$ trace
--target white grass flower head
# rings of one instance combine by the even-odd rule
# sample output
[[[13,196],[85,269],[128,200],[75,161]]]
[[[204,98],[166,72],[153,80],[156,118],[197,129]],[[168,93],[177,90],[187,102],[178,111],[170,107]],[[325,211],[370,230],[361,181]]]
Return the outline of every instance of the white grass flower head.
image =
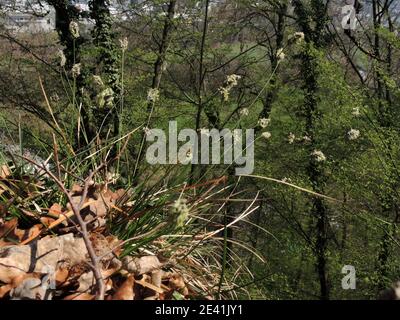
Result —
[[[268,118],[261,118],[260,120],[259,118],[258,125],[262,128],[266,128],[270,123],[270,119]]]
[[[303,41],[305,38],[305,36],[303,32],[295,32],[294,34],[294,38],[300,41]]]
[[[326,161],[326,157],[322,151],[318,150],[314,150],[311,155],[313,156],[316,162],[322,162]]]
[[[347,135],[350,141],[351,140],[357,140],[360,136],[361,135],[359,130],[355,129],[350,129],[352,130],[348,131]]]
[[[223,98],[225,102],[229,100],[229,96],[231,89],[238,85],[238,80],[241,79],[241,76],[234,74],[231,75],[228,75],[226,78],[226,83],[222,88],[221,86],[218,90],[223,97]]]
[[[189,215],[189,209],[187,205],[187,200],[185,199],[177,199],[173,204],[171,209],[172,213],[171,217],[173,222],[177,228],[183,227],[183,226]]]
[[[51,95],[50,100],[55,103],[59,102],[60,100],[60,98],[57,93],[55,93]]]
[[[71,21],[69,25],[69,30],[73,38],[79,38],[80,34],[79,36],[79,26],[77,22],[75,21]]]
[[[262,133],[261,136],[265,139],[267,140],[271,138],[271,136],[272,136],[270,132],[266,131]]]
[[[159,100],[159,90],[155,88],[150,88],[152,89],[149,89],[147,96],[147,100],[150,102],[155,102]]]
[[[295,141],[296,137],[291,131],[288,136],[288,142],[289,144],[293,144]]]
[[[306,135],[304,136],[303,137],[303,141],[306,142],[311,142],[311,138],[307,135]]]
[[[352,113],[351,114],[356,117],[362,116],[361,115],[360,108],[358,107],[356,107],[352,109]]]
[[[81,65],[79,62],[78,64],[74,64],[71,70],[72,74],[73,77],[76,78],[81,74]]]
[[[220,87],[218,90],[223,97],[223,99],[225,102],[229,100],[229,96],[230,90],[228,88],[224,87]]]
[[[281,49],[278,49],[277,53],[277,57],[279,61],[283,61],[284,60],[286,56],[284,52],[283,48],[279,48]]]
[[[106,177],[107,182],[112,184],[116,184],[118,180],[120,177],[121,176],[117,173],[111,172],[107,172]]]
[[[127,37],[126,37],[122,39],[119,39],[120,46],[122,50],[122,51],[126,51],[128,47],[129,42],[128,41]]]
[[[105,107],[110,108],[113,106],[114,100],[114,90],[113,92],[112,88],[109,87],[102,90],[101,91],[101,92],[97,94],[96,98],[98,106],[98,107],[103,108]]]
[[[65,66],[66,62],[67,61],[63,51],[60,49],[59,51],[58,49],[57,56],[59,59],[60,66],[63,67]]]
[[[238,85],[238,80],[242,79],[240,75],[232,74],[233,75],[228,75],[226,81],[227,83],[227,87],[232,88]]]
[[[249,110],[246,108],[244,108],[240,110],[239,113],[240,116],[248,116],[249,114]]]
[[[97,75],[94,75],[93,77],[93,81],[97,86],[102,87],[104,86],[104,84],[101,77]]]
[[[143,128],[143,132],[144,132],[146,136],[150,135],[151,129],[150,130],[147,126]]]

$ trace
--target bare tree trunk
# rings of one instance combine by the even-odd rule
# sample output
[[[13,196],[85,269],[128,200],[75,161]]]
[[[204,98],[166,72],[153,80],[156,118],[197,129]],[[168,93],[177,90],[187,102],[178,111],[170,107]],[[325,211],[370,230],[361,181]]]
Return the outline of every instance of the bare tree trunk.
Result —
[[[96,130],[101,140],[105,139],[111,130],[113,124],[113,130],[112,135],[117,136],[119,132],[119,115],[116,107],[118,98],[120,98],[121,90],[119,70],[119,53],[116,46],[112,26],[113,20],[109,8],[110,4],[109,0],[91,0],[89,4],[91,11],[90,16],[95,21],[95,25],[93,32],[94,43],[97,47],[99,51],[99,55],[97,61],[107,86],[112,89],[113,102],[111,106],[96,106],[96,107],[93,113],[96,121]]]
[[[283,47],[284,35],[286,27],[285,20],[286,20],[287,4],[278,4],[278,18],[276,30],[275,52],[271,53],[270,60],[271,65],[271,69],[273,73],[270,82],[270,89],[268,89],[263,102],[263,107],[259,115],[259,119],[264,118],[269,118],[274,100],[275,100],[278,90],[276,87],[278,76],[278,69],[279,58],[277,52]]]
[[[315,124],[319,118],[317,93],[318,93],[318,69],[316,58],[312,55],[310,51],[313,47],[317,49],[322,49],[325,44],[324,32],[325,32],[327,18],[326,7],[322,0],[311,2],[311,11],[310,13],[301,0],[295,0],[293,3],[295,7],[295,12],[297,16],[297,21],[305,36],[306,48],[302,54],[302,74],[304,78],[304,84],[303,88],[304,92],[303,116],[305,119],[305,133],[310,139],[307,149],[309,156],[309,161],[307,169],[308,177],[314,191],[320,194],[324,194],[324,186],[326,179],[324,172],[323,163],[316,160],[312,154],[313,150],[318,149],[317,135],[315,129]],[[327,267],[328,261],[327,255],[328,241],[328,211],[323,199],[315,196],[312,200],[311,214],[316,220],[315,230],[316,236],[314,247],[314,252],[316,260],[316,266],[320,287],[320,300],[328,300],[330,295]],[[310,22],[314,22],[316,27],[312,28]]]
[[[202,34],[200,46],[199,68],[198,81],[197,95],[198,100],[197,105],[197,112],[195,122],[195,127],[197,133],[200,128],[201,120],[201,116],[204,107],[203,102],[204,76],[205,78],[204,69],[204,59],[206,39],[207,38],[208,22],[209,8],[210,0],[206,0],[204,11],[204,18]],[[195,179],[194,174],[195,176],[195,166],[193,163],[191,166],[189,182],[192,183]]]
[[[177,0],[170,0],[168,5],[167,18],[165,19],[161,41],[158,52],[157,59],[154,64],[154,72],[151,89],[159,89],[164,67],[165,67],[166,57],[167,51],[170,43],[173,26],[173,21],[176,9],[177,4]],[[150,113],[152,108],[151,102],[148,102],[147,108],[147,112]]]
[[[386,219],[395,223],[397,219],[397,201],[398,175],[396,166],[392,161],[392,153],[394,141],[390,131],[393,126],[393,116],[394,114],[391,91],[384,81],[382,72],[378,67],[375,74],[376,89],[375,87],[378,103],[378,120],[382,129],[381,131],[386,144],[384,153],[388,163],[387,170],[382,184],[384,187],[379,196],[381,204],[382,215]],[[380,35],[379,30],[385,22],[383,18],[386,12],[389,27],[389,31],[393,32],[393,25],[391,21],[389,6],[386,0],[383,5],[380,0],[373,0],[372,4],[373,8],[374,41],[373,45],[374,55],[377,62],[383,64],[382,69],[387,71],[387,76],[391,76],[392,60],[392,47],[390,43],[385,44]],[[379,277],[377,285],[377,290],[382,290],[387,287],[389,274],[389,262],[391,254],[392,242],[392,238],[394,234],[394,224],[385,224],[383,227],[383,235],[380,243],[377,260],[377,272]],[[385,48],[387,52],[385,59],[382,59]]]

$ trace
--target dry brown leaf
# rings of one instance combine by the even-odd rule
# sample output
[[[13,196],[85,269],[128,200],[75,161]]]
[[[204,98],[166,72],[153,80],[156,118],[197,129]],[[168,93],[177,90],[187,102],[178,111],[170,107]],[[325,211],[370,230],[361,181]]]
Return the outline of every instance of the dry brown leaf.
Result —
[[[96,283],[94,275],[92,271],[82,274],[77,280],[79,284],[79,285],[78,289],[75,291],[80,292],[85,292],[90,291],[90,290]]]
[[[42,300],[43,298],[46,294],[46,289],[42,288],[41,285],[41,280],[36,278],[28,278],[30,279],[25,279],[20,285],[10,291],[10,296],[12,300],[27,300],[25,299],[34,300]]]
[[[0,290],[0,299],[2,298],[9,292],[13,289],[17,287],[25,280],[30,278],[34,278],[39,279],[39,275],[38,274],[30,273],[27,273],[19,275],[12,279],[11,283],[8,284],[1,287]]]
[[[111,249],[113,249],[113,253],[118,256],[122,253],[123,249],[120,245],[123,242],[116,237],[111,235],[112,236],[107,236],[106,239],[108,243],[108,247]]]
[[[62,213],[62,209],[61,205],[57,204],[59,203],[54,203],[49,209],[49,214],[54,216],[57,217],[61,215]]]
[[[72,204],[71,206],[71,203],[67,203],[67,204],[66,208],[67,206],[68,211],[72,211],[72,205],[75,205],[73,206],[78,207],[80,205],[82,197],[81,195],[73,195],[75,196],[71,196]],[[92,202],[93,203],[95,201],[92,201]],[[90,199],[92,200],[94,199]]]
[[[146,281],[144,280],[146,279],[142,279],[140,280],[136,280],[135,282],[143,287],[148,288],[158,293],[164,293],[164,290],[159,287],[156,286]]]
[[[140,275],[148,273],[161,268],[163,264],[161,263],[157,257],[158,256],[145,256],[138,258],[127,256],[122,260],[123,266],[123,268],[129,272],[129,273],[133,273],[136,275]]]
[[[61,268],[56,271],[55,276],[56,285],[60,285],[66,282],[68,278],[69,274],[69,270],[66,268]]]
[[[117,191],[112,194],[112,199],[116,201],[120,199],[121,198],[126,195],[126,190],[124,189],[118,189]]]
[[[36,237],[40,234],[42,227],[42,225],[38,224],[36,225],[35,225],[28,230],[23,230],[16,228],[14,230],[14,234],[19,241],[21,242],[26,239],[33,238],[31,237]]]
[[[45,227],[47,227],[52,224],[55,220],[55,219],[48,217],[42,217],[41,216],[40,221]]]
[[[115,200],[113,200],[111,191],[107,191],[99,193],[97,197],[97,199],[90,207],[90,211],[97,217],[105,217],[110,208],[115,204]]]
[[[61,236],[52,238],[46,237],[36,242],[29,245],[17,245],[0,248],[0,282],[9,283],[17,276],[26,273],[30,271],[40,273],[46,268],[53,267],[55,271],[59,263],[67,263],[72,266],[83,263],[87,260],[87,250],[82,238],[76,238],[71,234]]]
[[[5,237],[16,228],[18,223],[18,219],[16,218],[10,219],[12,220],[7,221],[1,225],[0,226],[0,239]]]
[[[48,283],[44,279],[43,281],[37,277],[27,277],[20,283],[10,292],[10,296],[12,300],[27,300],[25,299],[34,300],[51,300],[53,292],[49,291]]]
[[[60,218],[59,218],[48,226],[47,229],[50,230],[54,228],[65,221],[69,218],[70,218],[74,215],[73,211],[69,211],[66,213],[61,215]],[[37,236],[41,234],[40,232],[38,235],[30,237],[22,242],[21,245],[25,245],[36,239]],[[92,203],[89,201],[82,206],[82,210],[83,209],[87,207]]]
[[[92,243],[94,249],[97,256],[101,257],[101,260],[105,268],[116,269],[114,268],[120,269],[122,265],[121,261],[115,256],[121,251],[117,250],[113,250],[120,242],[116,237],[110,236],[106,237],[99,233],[90,233],[90,239]]]
[[[11,172],[8,166],[6,165],[1,165],[0,168],[0,178],[5,179],[9,177],[10,175],[11,177]]]
[[[161,284],[162,286],[162,281],[163,271],[161,270],[154,270],[151,274],[151,282],[154,286],[162,289]],[[159,299],[159,293],[155,292],[151,289],[147,289],[145,293],[144,292],[145,300],[155,300]]]
[[[135,296],[134,290],[134,286],[135,280],[133,275],[129,275],[127,279],[124,282],[118,289],[112,297],[112,300],[134,300]]]
[[[185,296],[189,293],[182,275],[176,273],[172,275],[169,280],[169,284],[170,288],[176,290]]]
[[[113,289],[113,282],[111,278],[107,279],[105,282],[106,290],[105,290],[106,292],[112,289]]]
[[[0,203],[0,218],[6,215],[7,215],[9,207],[13,203],[14,199],[15,198],[12,198],[7,201]],[[0,195],[6,191],[2,189],[0,184]],[[2,222],[1,219],[0,222]]]
[[[158,287],[161,287],[163,271],[161,270],[156,270],[152,272],[151,275],[152,284]]]
[[[0,239],[0,248],[7,246],[14,245],[14,243],[4,241]]]
[[[166,285],[164,284],[160,284],[162,285],[160,286],[163,290],[168,291],[171,289]]]
[[[83,188],[79,185],[78,184],[74,184],[71,189],[71,193],[75,194],[80,193],[84,192],[83,191]]]
[[[11,285],[13,285],[15,287],[22,283],[25,279],[31,278],[35,278],[39,279],[40,278],[40,274],[36,273],[26,273],[17,276],[12,280]]]
[[[109,209],[113,206],[115,202],[112,191],[104,188],[100,185],[96,185],[89,188],[87,198],[85,201],[91,201],[89,209],[91,213],[87,219],[90,220],[96,217],[105,217]],[[77,206],[81,203],[82,199],[83,191],[82,187],[78,185],[74,185],[72,188],[72,204]],[[70,202],[67,206],[68,209],[71,209],[71,205]]]
[[[10,284],[6,284],[8,285],[4,285],[0,287],[0,299],[1,299],[9,292],[13,289],[13,286]]]
[[[102,275],[104,279],[106,279],[113,275],[113,274],[119,270],[119,268],[111,268],[113,269],[103,270],[102,271]]]
[[[92,289],[96,283],[96,281],[94,275],[92,271],[90,271],[82,274],[78,279],[79,286],[77,290],[77,292],[86,292],[92,290]],[[112,289],[112,280],[107,278],[110,276],[117,270],[115,269],[111,269],[109,270],[102,270],[101,272],[103,279],[106,279],[105,283],[106,287],[106,291],[108,291]]]
[[[40,275],[36,273],[24,273],[26,274],[21,274],[12,279],[11,283],[7,285],[9,290],[7,291],[10,291],[17,288],[17,292],[15,294],[10,292],[10,296],[15,299],[21,298],[20,296],[24,296],[23,298],[29,298],[30,294],[26,291],[30,290],[26,288],[26,285],[32,285],[32,280],[36,283],[40,282]],[[35,291],[35,299],[38,295],[39,296],[45,292],[41,291],[41,292]],[[30,282],[23,284],[24,281],[30,279]]]

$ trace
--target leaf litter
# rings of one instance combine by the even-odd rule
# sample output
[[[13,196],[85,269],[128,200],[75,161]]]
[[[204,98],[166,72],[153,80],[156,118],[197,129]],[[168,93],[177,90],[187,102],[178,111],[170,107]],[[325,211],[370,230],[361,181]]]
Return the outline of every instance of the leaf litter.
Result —
[[[62,299],[67,300],[94,300],[96,296],[96,279],[89,265],[90,261],[87,248],[81,235],[70,202],[64,206],[59,203],[53,203],[39,214],[32,212],[30,201],[20,201],[24,198],[32,200],[41,194],[38,190],[39,182],[34,183],[26,176],[23,195],[19,188],[24,181],[14,179],[8,167],[1,166],[0,203],[0,299],[19,300],[23,299],[38,300]],[[73,202],[77,204],[83,202],[81,214],[88,226],[91,241],[96,254],[100,259],[101,273],[105,283],[105,300],[139,300],[190,299],[192,295],[198,297],[198,292],[189,290],[182,275],[172,271],[174,265],[154,254],[143,254],[122,256],[121,240],[107,232],[106,219],[111,209],[118,209],[117,202],[127,193],[121,189],[114,192],[100,185],[92,184],[83,200],[83,187],[75,183],[71,188]],[[19,199],[19,215],[15,216],[8,209],[15,198]]]

